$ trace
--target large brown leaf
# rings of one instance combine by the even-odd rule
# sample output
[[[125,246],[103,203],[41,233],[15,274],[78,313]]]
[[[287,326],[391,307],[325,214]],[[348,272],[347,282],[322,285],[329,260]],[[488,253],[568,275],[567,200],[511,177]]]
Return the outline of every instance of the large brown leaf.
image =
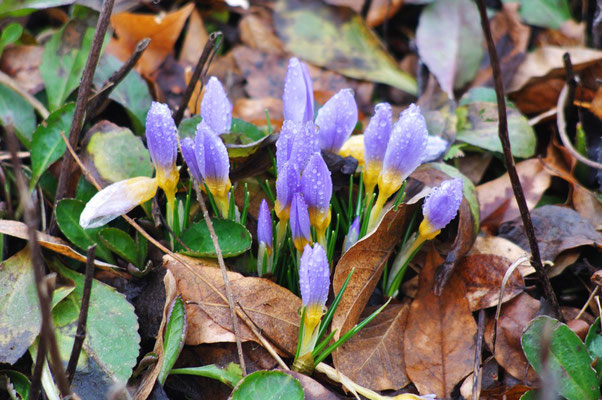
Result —
[[[474,311],[495,306],[498,304],[500,290],[505,272],[513,262],[504,257],[488,254],[473,254],[462,259],[458,266],[458,271],[466,287],[466,296],[469,302],[471,311]],[[506,284],[502,301],[505,302],[520,294],[524,288],[524,282],[522,277],[517,269],[510,276],[509,280]]]
[[[272,341],[283,354],[293,355],[296,348],[300,317],[298,312],[301,306],[301,300],[288,290],[267,279],[252,277],[246,277],[234,272],[228,272],[231,288],[235,301],[262,332],[266,339]],[[233,332],[232,324],[221,271],[212,261],[185,258],[187,266],[166,255],[164,259],[164,266],[172,272],[176,280],[178,290],[189,305],[196,305],[203,313],[190,314],[188,320],[189,332],[197,332],[207,326],[207,316],[226,331]],[[248,341],[259,341],[243,321],[239,321],[241,340]],[[187,344],[199,344],[198,338],[187,337]]]
[[[356,335],[341,347],[337,357],[336,368],[342,373],[358,384],[377,391],[390,389],[397,390],[410,383],[405,371],[403,352],[403,332],[405,328],[409,303],[390,305]],[[364,315],[368,315],[375,309],[367,310]]]
[[[439,297],[433,292],[435,268],[444,261],[431,245],[425,265],[420,274],[420,284],[418,292],[410,307],[404,339],[404,351],[407,375],[422,394],[434,393],[438,398],[451,397],[451,391],[458,382],[472,371],[477,327],[471,312],[468,301],[465,296],[465,287],[458,274],[453,274]]]

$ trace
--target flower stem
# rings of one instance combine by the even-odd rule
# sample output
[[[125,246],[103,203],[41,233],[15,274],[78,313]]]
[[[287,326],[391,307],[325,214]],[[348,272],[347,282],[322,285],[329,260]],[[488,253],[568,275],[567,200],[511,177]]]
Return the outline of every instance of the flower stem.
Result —
[[[410,261],[427,239],[423,236],[419,234],[410,245],[403,248],[394,261],[389,275],[386,294],[389,297],[395,297],[402,281]]]

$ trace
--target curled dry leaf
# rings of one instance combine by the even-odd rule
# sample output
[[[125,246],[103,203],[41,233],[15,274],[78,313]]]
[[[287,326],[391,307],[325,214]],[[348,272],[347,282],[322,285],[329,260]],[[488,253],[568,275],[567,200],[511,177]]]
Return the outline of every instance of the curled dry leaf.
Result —
[[[523,293],[502,306],[500,317],[498,323],[495,353],[494,355],[497,362],[511,375],[520,380],[524,380],[528,383],[534,383],[537,379],[537,374],[530,366],[524,354],[520,341],[521,335],[531,320],[537,316],[541,306],[540,302],[534,299],[526,293]],[[485,334],[485,340],[490,349],[492,349],[494,320],[490,319],[486,325]]]
[[[407,375],[421,394],[435,393],[438,398],[451,397],[451,392],[457,383],[473,370],[473,361],[477,328],[465,295],[464,283],[457,274],[453,274],[439,296],[433,292],[435,269],[444,261],[431,245],[425,265],[420,274],[420,284],[418,292],[410,307],[404,338],[404,352]]]
[[[392,389],[396,391],[409,383],[405,370],[403,347],[403,332],[405,328],[409,303],[402,304],[390,304],[372,321],[341,347],[336,360],[336,369],[358,384],[377,391]],[[368,316],[374,309],[366,309],[363,315]]]
[[[192,2],[177,10],[169,13],[161,13],[157,15],[139,14],[126,12],[113,15],[111,19],[111,24],[117,37],[112,39],[108,46],[108,52],[124,62],[131,55],[139,41],[145,38],[150,38],[151,42],[137,64],[136,69],[142,74],[147,76],[154,72],[163,62],[169,53],[171,53],[185,23],[194,7]]]
[[[522,257],[526,257],[530,258],[530,253],[509,240],[498,236],[478,236],[471,250],[468,254],[470,255],[477,254],[489,254],[499,256],[505,258],[514,262]],[[535,273],[535,270],[527,260],[517,268],[522,277]]]
[[[482,309],[496,306],[498,304],[500,288],[502,284],[502,280],[507,269],[512,263],[509,259],[491,254],[475,254],[464,257],[458,265],[458,271],[463,281],[466,288],[466,296],[469,302],[471,311],[476,311]],[[505,302],[519,295],[524,290],[524,282],[522,277],[517,269],[511,275],[505,287],[502,302]]]
[[[265,338],[273,343],[282,354],[291,355],[295,353],[300,319],[299,310],[301,306],[301,300],[288,290],[267,279],[252,277],[246,277],[234,272],[228,272],[231,288],[235,302],[262,332]],[[225,331],[233,332],[230,313],[221,272],[212,261],[185,258],[186,266],[167,255],[164,258],[164,267],[172,272],[176,280],[178,290],[188,305],[187,310],[191,310],[191,306],[196,305],[203,313],[189,314],[187,344],[201,344],[199,340],[209,333],[201,331],[209,325],[204,319],[208,316]],[[242,320],[239,324],[242,341],[258,340]],[[202,336],[191,337],[192,332]]]
[[[477,191],[481,215],[481,227],[491,233],[495,233],[501,223],[514,219],[520,215],[508,173],[506,173],[498,178],[478,186]],[[529,159],[516,164],[516,169],[519,176],[527,204],[529,209],[533,209],[549,186],[551,181],[551,174],[547,171],[542,162],[538,159]]]

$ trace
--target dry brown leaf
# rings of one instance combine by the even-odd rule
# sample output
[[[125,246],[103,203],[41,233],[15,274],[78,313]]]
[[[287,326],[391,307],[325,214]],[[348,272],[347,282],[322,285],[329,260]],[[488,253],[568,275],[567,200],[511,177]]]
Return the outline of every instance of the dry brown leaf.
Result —
[[[333,290],[337,294],[353,268],[353,274],[334,314],[331,329],[336,331],[335,340],[350,329],[356,324],[368,300],[375,288],[382,274],[384,266],[394,247],[400,240],[405,230],[405,226],[417,205],[405,203],[400,205],[397,211],[392,208],[387,211],[377,227],[370,233],[350,248],[341,258],[336,267],[333,278]],[[335,364],[338,368],[338,351],[334,351]]]
[[[277,350],[286,355],[295,354],[300,319],[299,310],[301,306],[301,300],[289,291],[273,282],[266,279],[254,277],[246,277],[234,272],[228,272],[231,288],[235,301],[262,332],[266,339],[274,343]],[[173,273],[177,283],[178,290],[188,305],[196,305],[217,324],[222,328],[228,331],[233,332],[229,308],[220,269],[215,267],[215,261],[200,260],[188,258],[186,266],[166,255],[164,259],[164,266]],[[203,321],[204,315],[199,313],[189,317],[188,322],[189,332],[200,332],[208,325]],[[259,341],[243,321],[239,321],[241,340]],[[187,343],[198,344],[193,337],[187,337]]]
[[[392,304],[388,306],[372,321],[341,347],[336,360],[336,369],[358,384],[377,391],[386,390],[398,390],[409,383],[405,370],[403,347],[403,334],[406,322],[409,303],[403,304]],[[364,316],[368,316],[375,308],[365,309]]]
[[[242,98],[236,100],[233,106],[233,116],[254,124],[258,126],[266,126],[267,124],[265,113],[268,113],[273,131],[279,131],[283,122],[282,105],[282,100],[278,98],[265,97],[263,98],[254,98],[256,99]]]
[[[222,327],[211,319],[211,317],[195,304],[188,304],[186,307],[189,321],[194,321],[194,323],[189,324],[186,340],[186,345],[196,345],[210,343],[235,342],[236,339],[234,333]]]
[[[174,277],[170,271],[167,271],[164,277],[165,295],[165,303],[163,311],[161,323],[158,331],[157,338],[153,351],[157,356],[157,361],[154,367],[147,370],[140,384],[137,389],[135,396],[135,400],[143,400],[147,399],[151,392],[158,377],[164,359],[163,338],[163,333],[167,322],[170,305],[177,296],[177,289]]]
[[[476,185],[480,183],[493,157],[492,153],[486,152],[479,152],[477,153],[471,153],[459,158],[455,159],[456,165],[459,171],[463,173],[468,178]]]
[[[370,8],[366,17],[366,24],[371,27],[375,27],[380,25],[386,20],[393,17],[401,8],[404,4],[404,0],[373,0],[371,4]]]
[[[486,308],[497,306],[499,298],[499,294],[505,272],[512,263],[509,259],[491,254],[475,254],[464,257],[458,266],[458,272],[462,278],[466,289],[466,296],[470,305],[471,311],[475,311]],[[502,302],[506,302],[520,294],[524,289],[524,281],[519,271],[515,270],[510,276],[505,288]]]
[[[169,13],[161,13],[157,15],[140,14],[125,12],[111,16],[111,23],[117,37],[112,39],[108,46],[107,51],[124,62],[132,53],[137,43],[144,38],[150,38],[151,42],[137,64],[136,69],[142,74],[147,76],[153,73],[164,61],[167,55],[171,53],[185,23],[194,7],[192,2],[177,10]]]
[[[508,173],[498,178],[478,186],[477,191],[481,215],[481,228],[491,233],[495,233],[501,223],[511,220],[520,215],[519,209],[514,196]],[[537,159],[529,159],[516,164],[516,169],[519,176],[524,193],[528,208],[533,209],[549,186],[551,181],[551,175],[546,169],[541,161]]]
[[[258,13],[252,14],[248,14],[242,18],[239,24],[240,36],[242,42],[251,48],[269,54],[284,54],[283,44],[273,31],[273,23],[271,19],[271,15],[262,9]]]
[[[451,392],[457,383],[472,371],[477,327],[471,312],[468,301],[465,296],[465,287],[458,274],[453,274],[439,297],[433,291],[435,270],[443,261],[432,245],[420,275],[420,286],[417,296],[411,303],[404,338],[404,351],[407,375],[421,394],[434,393],[438,398],[451,397]]]
[[[511,375],[520,380],[526,380],[527,383],[533,383],[537,381],[537,375],[534,370],[530,367],[523,352],[520,340],[522,333],[532,319],[538,315],[541,306],[540,302],[534,299],[526,293],[522,293],[511,301],[503,305],[498,323],[495,356],[496,361]],[[485,330],[485,341],[491,350],[492,347],[494,319],[489,320]]]
[[[298,380],[303,388],[304,396],[304,400],[336,400],[340,398],[334,394],[321,384],[312,378],[304,374],[289,370],[287,371],[280,369],[283,372],[292,376]]]
[[[44,83],[39,68],[41,63],[44,50],[44,46],[26,45],[12,46],[7,48],[2,52],[2,56],[0,60],[0,69],[12,77],[30,94],[36,94],[44,88]]]
[[[40,244],[43,247],[73,259],[85,263],[87,259],[86,256],[72,249],[68,243],[59,238],[37,231],[37,237]],[[19,238],[25,240],[29,240],[28,228],[26,224],[18,221],[6,220],[0,220],[0,233]],[[122,275],[118,266],[98,260],[97,259],[94,263],[96,267]]]
[[[570,19],[565,21],[559,29],[548,29],[538,34],[533,47],[554,46],[569,46],[573,47],[586,45],[585,40],[586,24],[584,21],[580,22]]]
[[[530,258],[530,253],[509,240],[498,236],[479,236],[475,241],[474,246],[468,254],[470,255],[477,254],[491,254],[503,257],[514,262],[522,257],[526,257]],[[517,269],[523,277],[535,273],[535,269],[526,261],[519,265]]]
[[[195,8],[191,13],[181,50],[180,49],[179,61],[183,64],[194,68],[198,62],[209,36],[206,30],[199,12]]]

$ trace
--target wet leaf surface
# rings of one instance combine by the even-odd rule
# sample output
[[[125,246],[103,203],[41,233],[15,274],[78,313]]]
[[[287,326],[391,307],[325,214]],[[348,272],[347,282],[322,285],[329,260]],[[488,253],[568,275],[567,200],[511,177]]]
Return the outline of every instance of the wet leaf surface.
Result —
[[[0,85],[0,123],[4,126],[14,126],[15,132],[18,136],[20,141],[27,147],[31,147],[31,143],[35,126],[35,115],[32,106],[16,93],[3,85]]]

